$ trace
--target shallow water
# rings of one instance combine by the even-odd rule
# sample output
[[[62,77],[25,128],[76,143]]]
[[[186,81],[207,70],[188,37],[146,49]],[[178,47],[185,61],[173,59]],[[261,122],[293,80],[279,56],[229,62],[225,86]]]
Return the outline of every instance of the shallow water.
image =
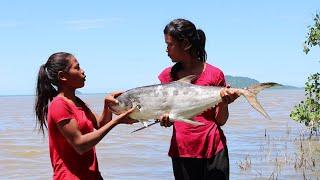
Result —
[[[304,92],[300,90],[267,90],[260,93],[258,98],[262,105],[272,118],[272,120],[267,120],[250,107],[243,97],[230,105],[230,118],[223,128],[227,138],[230,160],[230,179],[305,179],[320,179],[320,143],[318,138],[307,140],[306,128],[290,119],[289,115],[294,105],[300,102],[303,98]],[[105,179],[173,179],[170,159],[167,154],[172,131],[171,128],[163,128],[156,125],[136,133],[130,134],[131,131],[141,126],[140,124],[134,125],[120,125],[114,128],[97,146],[97,151],[100,171]],[[0,101],[1,106],[0,113],[0,165],[1,179],[52,179],[52,170],[49,158],[47,136],[43,136],[35,130],[35,121],[33,110],[34,96],[1,96]],[[103,94],[80,96],[95,112],[100,112],[103,104]]]

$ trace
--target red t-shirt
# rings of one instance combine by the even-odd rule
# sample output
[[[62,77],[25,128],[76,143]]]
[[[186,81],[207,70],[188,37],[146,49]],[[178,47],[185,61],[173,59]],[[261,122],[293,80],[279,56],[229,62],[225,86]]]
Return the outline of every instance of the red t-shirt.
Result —
[[[195,120],[206,124],[202,126],[196,126],[188,124],[183,122],[175,121],[173,127],[173,132],[171,140],[171,143],[168,155],[172,157],[204,158],[209,158],[213,157],[216,153],[222,150],[226,147],[226,139],[222,130],[215,122],[215,109],[213,108],[193,118]],[[223,72],[219,69],[207,63],[206,64],[205,68],[200,77],[191,83],[204,86],[226,86],[226,84]],[[170,72],[172,67],[168,67],[160,73],[158,77],[161,83],[168,83],[172,81],[170,76]]]
[[[83,107],[77,107],[74,105],[69,103],[62,98],[57,96],[52,101],[49,106],[48,111],[48,124],[49,146],[51,162],[53,169],[53,179],[57,180],[60,179],[101,179],[100,173],[98,169],[98,164],[96,155],[95,148],[93,148],[87,152],[81,155],[76,152],[73,147],[69,144],[65,138],[58,129],[57,124],[61,121],[68,119],[74,119],[77,121],[78,127],[82,134],[85,134],[93,131],[93,124],[90,118],[90,111]]]

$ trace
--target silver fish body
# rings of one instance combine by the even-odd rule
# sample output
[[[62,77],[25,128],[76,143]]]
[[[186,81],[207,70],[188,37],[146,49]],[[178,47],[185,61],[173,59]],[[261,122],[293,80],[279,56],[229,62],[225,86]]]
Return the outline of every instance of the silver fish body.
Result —
[[[201,125],[202,123],[192,120],[193,117],[216,105],[222,101],[220,94],[222,87],[204,86],[196,85],[189,83],[196,77],[192,75],[184,78],[183,79],[166,84],[160,84],[135,88],[127,91],[117,97],[118,105],[109,106],[110,108],[115,114],[119,114],[133,107],[137,108],[128,116],[131,118],[139,121],[143,123],[151,119],[156,119],[165,114],[168,114],[171,121],[181,121],[196,125]],[[244,89],[230,88],[239,95],[244,95],[250,104],[267,118],[270,118],[256,99],[256,93],[265,88],[279,84],[273,83],[264,83],[255,86],[252,88]]]

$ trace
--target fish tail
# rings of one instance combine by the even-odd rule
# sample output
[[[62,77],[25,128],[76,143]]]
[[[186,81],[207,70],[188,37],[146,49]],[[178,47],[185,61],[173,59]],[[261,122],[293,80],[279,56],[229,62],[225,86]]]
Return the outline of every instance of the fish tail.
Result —
[[[281,85],[276,83],[270,82],[268,83],[262,83],[247,87],[248,88],[242,89],[241,88],[240,94],[244,96],[252,107],[262,114],[262,115],[268,119],[271,119],[269,115],[266,112],[259,102],[256,97],[257,94],[264,89],[269,88],[275,86],[281,86]]]

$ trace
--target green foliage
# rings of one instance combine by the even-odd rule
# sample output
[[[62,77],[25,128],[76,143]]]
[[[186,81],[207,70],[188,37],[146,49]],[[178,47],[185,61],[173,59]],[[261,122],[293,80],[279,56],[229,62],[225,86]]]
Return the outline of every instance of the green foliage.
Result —
[[[295,106],[290,115],[292,119],[302,123],[311,128],[311,132],[318,132],[320,128],[320,73],[317,73],[310,76],[305,84],[305,93],[306,99],[299,104]],[[314,18],[315,25],[309,27],[309,30],[307,34],[307,38],[304,44],[304,48],[303,50],[307,55],[310,50],[310,48],[316,46],[320,47],[320,15],[316,14]]]
[[[307,38],[305,42],[304,41],[304,46],[303,50],[307,55],[310,50],[310,48],[314,46],[319,46],[320,48],[320,15],[318,14],[316,14],[314,18],[314,20],[315,24],[313,26],[309,26],[309,30],[307,34]]]
[[[311,128],[311,131],[315,131],[316,132],[319,130],[320,126],[320,73],[316,73],[308,77],[308,82],[305,83],[305,93],[306,99],[299,104],[295,106],[293,110],[290,115],[291,118],[301,123],[303,123],[307,126]]]

